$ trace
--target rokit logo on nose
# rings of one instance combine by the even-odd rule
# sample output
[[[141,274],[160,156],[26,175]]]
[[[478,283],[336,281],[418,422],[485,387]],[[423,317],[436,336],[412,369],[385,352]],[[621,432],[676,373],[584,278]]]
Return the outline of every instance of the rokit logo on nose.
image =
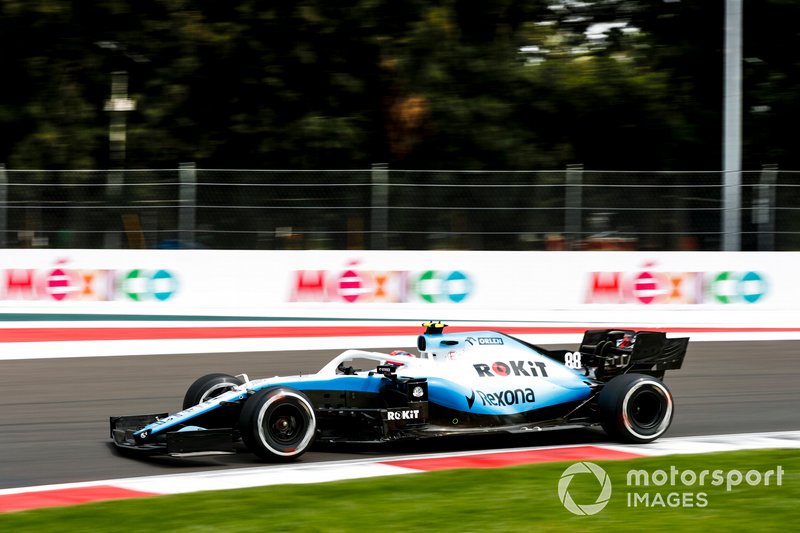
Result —
[[[491,364],[479,363],[473,365],[479,377],[496,377],[494,376],[504,377],[511,376],[548,377],[545,363],[537,361],[516,361],[502,362],[498,361]]]

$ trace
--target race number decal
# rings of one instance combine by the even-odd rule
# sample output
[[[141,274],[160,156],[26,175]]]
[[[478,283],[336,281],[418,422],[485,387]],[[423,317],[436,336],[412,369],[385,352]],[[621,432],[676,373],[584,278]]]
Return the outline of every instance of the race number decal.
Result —
[[[582,354],[578,351],[574,352],[567,352],[564,358],[565,366],[574,369],[578,369],[582,368],[581,357]]]

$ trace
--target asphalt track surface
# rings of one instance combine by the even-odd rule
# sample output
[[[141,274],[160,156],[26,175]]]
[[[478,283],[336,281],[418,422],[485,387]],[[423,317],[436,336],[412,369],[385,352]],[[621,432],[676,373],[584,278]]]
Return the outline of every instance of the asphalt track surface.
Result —
[[[204,354],[0,361],[0,489],[7,488],[264,465],[252,453],[192,459],[134,459],[119,455],[109,440],[108,416],[178,411],[187,386],[201,375],[212,372],[247,373],[252,378],[315,372],[340,351],[277,352]],[[684,436],[788,430],[800,430],[800,347],[796,341],[691,342],[683,369],[667,373],[666,381],[676,400],[676,415],[667,436]],[[608,440],[600,430],[587,429],[498,437],[465,437],[385,446],[312,449],[300,459],[304,463],[442,451],[599,442]]]

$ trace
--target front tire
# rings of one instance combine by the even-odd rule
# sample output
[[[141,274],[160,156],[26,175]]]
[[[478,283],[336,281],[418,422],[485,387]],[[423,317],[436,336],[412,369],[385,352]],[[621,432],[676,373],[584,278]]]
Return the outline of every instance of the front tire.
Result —
[[[641,374],[624,374],[616,377],[609,381],[599,394],[598,405],[602,425],[607,434],[624,442],[633,443],[645,443],[652,442],[666,432],[670,425],[674,414],[674,403],[671,393],[664,383],[653,377]]]
[[[316,420],[313,407],[307,396],[299,391],[288,388],[277,387],[259,391],[246,401],[240,416],[240,430],[243,441],[248,449],[263,459],[275,461],[288,461],[295,460],[309,449],[314,440],[316,431]]]
[[[184,410],[224,393],[239,385],[243,384],[242,380],[236,377],[220,373],[216,373],[203,376],[199,378],[188,388],[183,401],[183,408]]]

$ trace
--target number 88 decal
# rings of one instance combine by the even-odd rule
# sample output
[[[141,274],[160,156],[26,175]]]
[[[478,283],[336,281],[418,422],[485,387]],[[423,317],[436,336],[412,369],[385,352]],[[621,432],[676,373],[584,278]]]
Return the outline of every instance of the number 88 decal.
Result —
[[[581,357],[582,354],[577,351],[575,352],[567,352],[564,357],[564,363],[568,368],[577,369],[582,368]]]

